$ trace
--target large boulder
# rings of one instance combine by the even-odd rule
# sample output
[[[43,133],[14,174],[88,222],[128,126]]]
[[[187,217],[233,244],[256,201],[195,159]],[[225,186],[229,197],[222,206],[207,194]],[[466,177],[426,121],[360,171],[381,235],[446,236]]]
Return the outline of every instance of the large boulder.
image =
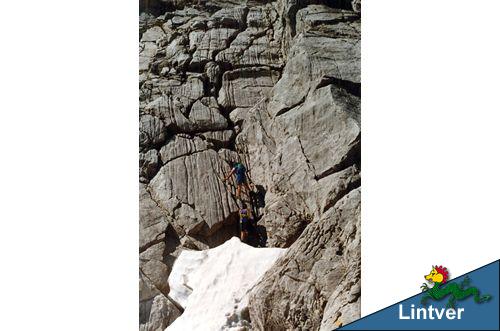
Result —
[[[231,170],[229,166],[219,155],[215,150],[207,149],[173,159],[164,165],[149,184],[151,195],[160,207],[170,211],[174,224],[183,234],[209,236],[218,230],[224,225],[236,224],[238,207],[232,193],[222,181],[223,175]],[[184,144],[182,140],[178,142]]]
[[[233,109],[239,107],[252,107],[262,99],[266,97],[274,85],[278,80],[280,75],[278,71],[263,67],[249,67],[225,72],[222,78],[222,87],[219,93],[218,103],[225,108]]]
[[[193,126],[191,131],[223,130],[227,128],[228,124],[226,118],[219,112],[219,108],[216,100],[212,97],[206,97],[208,98],[203,98],[195,102],[191,108],[189,119]]]
[[[139,132],[140,134],[139,139],[139,143],[141,148],[147,148],[157,146],[161,144],[165,141],[166,137],[166,128],[162,120],[158,117],[147,114],[140,117],[139,126]]]
[[[298,239],[264,276],[262,281],[252,291],[250,298],[250,317],[254,326],[262,330],[316,330],[321,329],[330,330],[359,318],[360,308],[360,189],[355,189],[342,198],[319,219],[310,224]]]
[[[193,154],[207,149],[207,145],[206,142],[199,138],[195,137],[176,135],[163,146],[160,151],[161,159],[164,164],[165,164],[177,158]]]
[[[190,65],[193,67],[201,67],[210,61],[214,59],[216,54],[220,51],[228,47],[229,47],[230,41],[238,34],[238,30],[229,28],[215,28],[208,31],[201,37],[197,37],[199,42],[193,55]]]
[[[351,150],[359,148],[360,138],[360,112],[359,99],[348,92],[344,89],[332,84],[318,89],[311,93],[310,97],[299,107],[282,115],[279,121],[287,129],[287,134],[298,138],[304,155],[318,179],[336,171],[347,158],[352,154]]]
[[[275,87],[275,91],[279,91],[281,93],[274,93],[270,101],[269,110],[274,117],[304,102],[309,93],[317,87],[325,77],[331,77],[330,81],[348,81],[355,84],[360,82],[360,49],[359,36],[355,38],[332,38],[321,35],[302,36],[301,34],[291,50],[287,63],[284,69],[282,77]]]
[[[210,25],[223,27],[230,28],[240,29],[241,27],[245,25],[245,18],[248,12],[248,8],[244,6],[236,6],[230,7],[223,8],[216,12],[212,15],[210,21]]]

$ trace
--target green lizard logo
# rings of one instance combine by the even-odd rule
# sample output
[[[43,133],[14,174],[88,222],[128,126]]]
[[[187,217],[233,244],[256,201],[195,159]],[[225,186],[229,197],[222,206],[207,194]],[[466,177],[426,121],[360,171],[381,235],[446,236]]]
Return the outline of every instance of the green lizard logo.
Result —
[[[422,291],[427,293],[422,299],[421,302],[424,306],[429,299],[438,301],[450,295],[446,308],[455,308],[456,301],[460,301],[472,296],[473,296],[475,303],[481,303],[489,301],[491,299],[491,295],[480,295],[479,290],[475,287],[467,287],[470,283],[470,279],[466,276],[464,280],[458,285],[455,283],[449,283],[445,285],[449,276],[447,269],[441,266],[433,266],[432,270],[429,274],[424,276],[427,281],[435,286],[429,287],[425,282],[421,287]]]

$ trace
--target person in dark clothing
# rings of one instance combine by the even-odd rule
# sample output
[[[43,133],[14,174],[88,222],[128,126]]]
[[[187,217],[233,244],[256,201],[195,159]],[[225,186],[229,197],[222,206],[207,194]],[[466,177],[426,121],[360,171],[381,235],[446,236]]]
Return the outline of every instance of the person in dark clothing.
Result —
[[[240,230],[241,228],[240,237],[241,241],[246,243],[248,236],[248,234],[251,229],[252,224],[251,224],[253,217],[250,209],[248,209],[246,204],[244,203],[243,202],[242,207],[239,211],[240,221]]]

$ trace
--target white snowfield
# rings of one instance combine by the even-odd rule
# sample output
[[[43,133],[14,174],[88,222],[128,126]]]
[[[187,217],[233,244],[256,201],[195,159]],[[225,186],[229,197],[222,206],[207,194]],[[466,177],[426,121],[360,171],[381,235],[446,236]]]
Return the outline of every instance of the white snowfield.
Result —
[[[177,302],[185,309],[183,314],[170,325],[166,330],[171,331],[195,331],[244,330],[250,325],[247,321],[248,315],[248,294],[263,275],[286,250],[278,248],[255,248],[242,243],[238,238],[234,237],[222,245],[205,251],[192,251],[186,250],[181,253],[174,264],[173,269],[169,277],[170,292],[169,296]]]

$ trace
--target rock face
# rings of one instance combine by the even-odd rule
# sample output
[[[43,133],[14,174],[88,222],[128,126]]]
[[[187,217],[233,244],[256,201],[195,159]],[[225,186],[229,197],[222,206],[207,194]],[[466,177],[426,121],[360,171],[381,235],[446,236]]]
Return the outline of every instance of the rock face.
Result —
[[[305,330],[332,330],[359,317],[360,291],[360,189],[355,189],[341,199],[320,218],[311,223],[281,259],[266,274],[263,280],[252,293],[250,300],[250,315],[252,323],[260,330],[300,329]]]
[[[183,307],[171,297],[167,280],[178,256],[183,250],[201,250],[217,247],[239,233],[238,212],[240,202],[235,195],[235,182],[222,182],[234,161],[245,163],[256,194],[250,199],[244,195],[257,217],[260,231],[267,247],[289,248],[252,290],[247,324],[258,330],[283,330],[287,329],[330,330],[359,317],[360,277],[360,145],[360,19],[361,1],[275,0],[140,0],[139,99],[140,263],[140,330],[163,330],[183,313]]]

